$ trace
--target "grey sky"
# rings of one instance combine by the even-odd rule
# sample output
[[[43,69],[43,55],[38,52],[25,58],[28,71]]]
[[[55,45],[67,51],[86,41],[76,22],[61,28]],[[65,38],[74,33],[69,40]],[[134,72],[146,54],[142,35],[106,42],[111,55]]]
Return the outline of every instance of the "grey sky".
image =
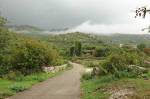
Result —
[[[32,25],[47,29],[56,28],[75,27],[79,25],[83,25],[81,24],[88,21],[92,22],[89,24],[102,24],[106,25],[127,24],[131,24],[131,20],[134,16],[131,15],[131,10],[133,10],[137,7],[141,5],[147,5],[149,4],[145,4],[150,0],[0,0],[0,8],[1,14],[6,17],[7,17],[11,24],[15,24],[19,25],[21,24],[28,25]]]

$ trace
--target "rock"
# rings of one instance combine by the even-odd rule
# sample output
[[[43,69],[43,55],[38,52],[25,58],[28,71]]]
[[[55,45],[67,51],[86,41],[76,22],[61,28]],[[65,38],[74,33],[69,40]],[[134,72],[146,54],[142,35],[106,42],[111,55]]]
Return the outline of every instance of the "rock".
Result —
[[[56,68],[53,66],[49,67],[43,67],[43,71],[47,73],[52,71]]]
[[[85,73],[89,73],[92,74],[93,70],[93,68],[86,68],[85,71]]]
[[[129,71],[134,71],[138,74],[148,73],[146,72],[148,72],[148,68],[147,70],[146,68],[134,65],[129,65],[128,67]]]
[[[43,67],[43,71],[47,73],[52,72],[54,73],[60,71],[65,70],[67,66],[67,64],[63,64],[65,65],[58,66],[54,66],[46,67],[48,66]]]

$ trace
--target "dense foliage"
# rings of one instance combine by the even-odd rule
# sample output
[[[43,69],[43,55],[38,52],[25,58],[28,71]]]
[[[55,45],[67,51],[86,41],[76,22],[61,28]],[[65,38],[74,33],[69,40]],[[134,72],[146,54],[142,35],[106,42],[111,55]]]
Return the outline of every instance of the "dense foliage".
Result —
[[[110,49],[107,47],[99,47],[95,49],[94,54],[95,57],[104,57],[110,54]]]
[[[148,71],[146,68],[149,67],[149,64],[146,64],[146,60],[148,59],[147,53],[146,55],[144,52],[137,50],[139,49],[122,48],[118,48],[115,52],[113,48],[110,48],[110,52],[112,52],[108,54],[110,55],[104,56],[106,57],[102,56],[100,57],[104,57],[103,58],[99,60],[98,58],[96,61],[92,60],[91,61],[87,61],[85,65],[88,67],[93,68],[93,71],[92,76],[93,74],[96,75],[108,75],[112,74],[116,76],[120,75],[120,73],[124,75],[129,76],[127,75],[133,76],[135,77],[140,76],[144,73]],[[99,52],[99,53],[103,53],[103,50],[102,50],[100,51]]]
[[[144,48],[146,48],[146,45],[142,43],[138,45],[137,48],[142,51],[143,51]]]
[[[13,33],[11,32],[4,26],[5,22],[3,18],[1,18],[0,37],[0,76],[5,75],[11,73],[10,75],[12,75],[12,71],[14,73],[20,73],[26,75],[26,74],[30,74],[34,72],[42,71],[42,66],[46,65],[57,65],[57,64],[59,57],[57,51],[52,48],[47,44],[44,42],[32,38],[26,37],[22,35]]]
[[[69,52],[69,56],[80,56],[82,53],[82,46],[81,42],[77,41],[74,43],[74,46],[70,47]]]

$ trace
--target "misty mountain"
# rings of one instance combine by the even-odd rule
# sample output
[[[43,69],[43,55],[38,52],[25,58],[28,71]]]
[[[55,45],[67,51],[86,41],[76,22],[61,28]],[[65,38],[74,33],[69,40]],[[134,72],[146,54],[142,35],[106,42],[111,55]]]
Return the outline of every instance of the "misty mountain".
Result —
[[[143,43],[149,46],[150,46],[150,35],[148,34],[139,35],[131,34],[133,35],[129,34],[120,34],[104,35],[90,34],[89,32],[89,34],[77,32],[73,32],[75,33],[71,33],[57,34],[53,35],[53,33],[51,34],[43,35],[41,34],[37,35],[27,34],[25,35],[32,36],[33,36],[49,42],[56,43],[56,42],[59,43],[60,47],[61,45],[65,45],[61,43],[68,43],[76,41],[79,41],[85,44],[87,43],[90,44],[98,45],[102,43],[109,44],[113,44],[117,45],[122,44],[138,44]]]
[[[48,31],[52,32],[60,32],[69,30],[69,28],[53,28]]]
[[[41,29],[37,27],[33,26],[25,25],[18,25],[20,26],[14,25],[8,25],[9,30],[14,31],[18,33],[23,33],[30,36],[33,36],[41,38],[48,39],[50,41],[64,42],[69,41],[74,41],[76,40],[86,42],[86,41],[89,42],[95,42],[102,41],[106,43],[118,44],[123,43],[128,43],[126,44],[130,43],[134,44],[145,43],[148,45],[150,45],[150,35],[148,34],[142,34],[144,35],[138,34],[140,35],[136,34],[116,34],[104,35],[88,33],[89,34],[85,33],[76,32],[72,33],[65,33],[65,32],[63,33],[62,31],[66,31],[70,29],[68,28],[60,28],[56,29],[58,28],[47,30]],[[59,34],[60,33],[62,34]]]

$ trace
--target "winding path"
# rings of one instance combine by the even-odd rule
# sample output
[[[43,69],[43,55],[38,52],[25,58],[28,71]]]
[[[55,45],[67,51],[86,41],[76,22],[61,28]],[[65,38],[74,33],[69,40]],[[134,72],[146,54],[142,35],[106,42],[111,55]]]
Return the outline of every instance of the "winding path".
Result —
[[[30,89],[23,92],[21,92],[9,98],[10,99],[80,99],[80,80],[81,74],[83,70],[83,66],[80,65],[75,63],[70,63],[73,64],[73,69],[70,70],[65,72],[61,75],[48,79],[48,80],[41,83],[35,85]]]

